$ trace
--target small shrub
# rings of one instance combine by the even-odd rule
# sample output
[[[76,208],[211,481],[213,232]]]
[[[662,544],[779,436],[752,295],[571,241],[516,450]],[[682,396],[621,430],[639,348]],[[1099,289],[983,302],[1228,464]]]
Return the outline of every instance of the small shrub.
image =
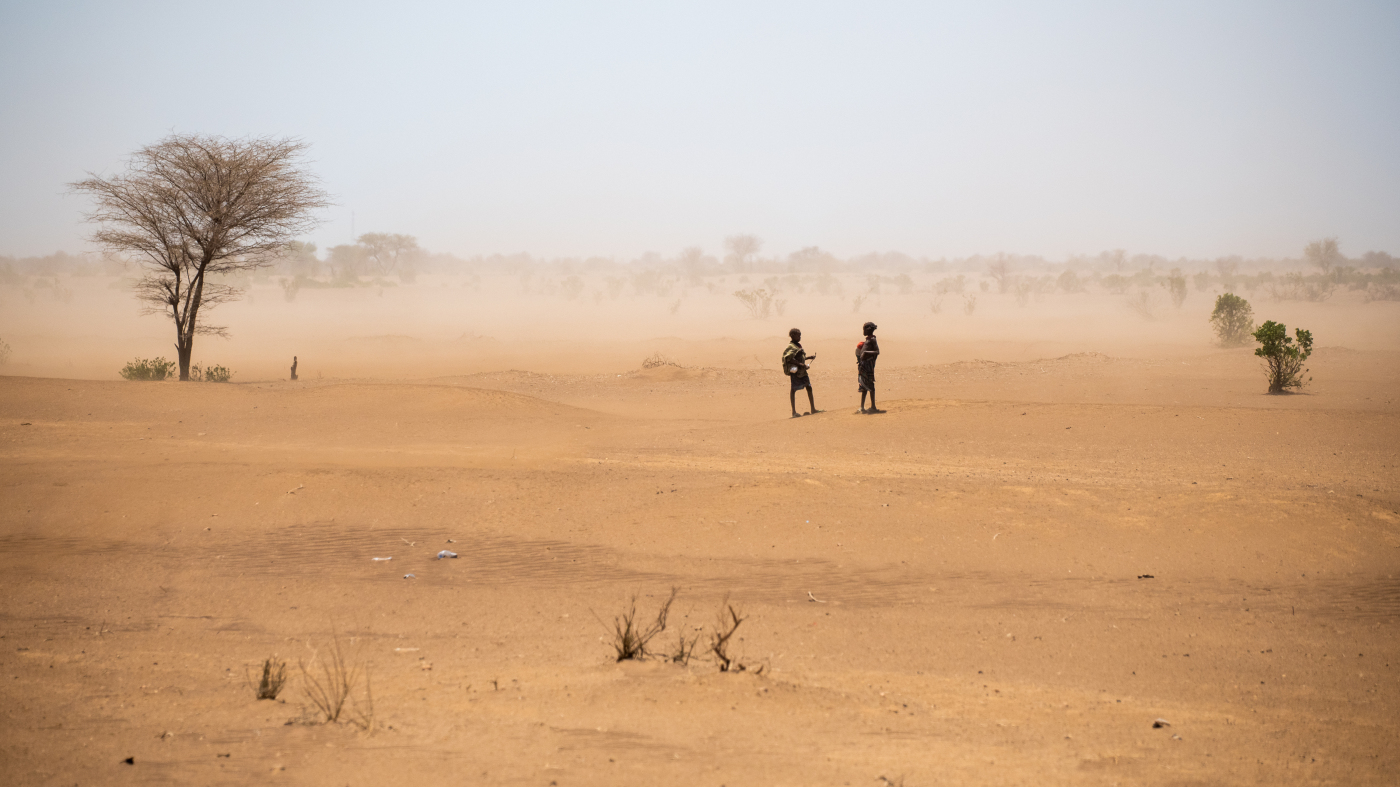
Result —
[[[642,361],[642,369],[649,369],[670,366],[680,367],[678,363],[669,357],[659,352],[656,352]]]
[[[1222,346],[1239,346],[1247,340],[1254,329],[1252,307],[1245,299],[1228,292],[1222,294],[1217,298],[1210,322]]]
[[[1145,320],[1152,321],[1156,319],[1157,315],[1156,311],[1157,307],[1156,301],[1148,291],[1139,291],[1136,298],[1129,298],[1127,303],[1130,308]]]
[[[11,354],[11,349],[9,345],[1,339],[0,341],[0,365],[3,365],[7,363]]]
[[[930,310],[933,314],[937,314],[941,313],[943,298],[941,295],[937,295],[929,302]]]
[[[628,610],[621,615],[614,618],[612,646],[618,662],[626,660],[639,660],[645,658],[649,642],[666,629],[669,610],[677,595],[678,588],[673,587],[669,596],[659,609],[655,619],[649,624],[645,625],[637,621],[636,596],[632,597]]]
[[[218,365],[204,367],[199,364],[192,364],[190,368],[189,379],[196,382],[208,382],[227,383],[234,373],[226,367]]]
[[[1262,345],[1254,351],[1256,355],[1264,359],[1266,372],[1269,382],[1269,393],[1280,393],[1289,388],[1299,388],[1312,379],[1304,380],[1301,376],[1309,370],[1303,367],[1312,350],[1313,339],[1309,330],[1295,329],[1296,341],[1287,335],[1286,326],[1272,321],[1266,321],[1251,335]]]
[[[261,676],[256,691],[258,700],[276,700],[283,688],[286,680],[286,662],[274,655],[269,657],[264,661]]]
[[[119,373],[125,379],[135,381],[160,381],[166,379],[177,366],[176,362],[168,361],[162,357],[154,359],[135,359],[127,364]]]
[[[973,294],[969,294],[964,297],[964,306],[963,308],[965,315],[969,316],[973,315],[977,306],[978,297]]]
[[[762,288],[756,289],[740,290],[733,293],[735,297],[741,301],[749,311],[751,317],[755,319],[768,319],[772,308],[774,293]]]

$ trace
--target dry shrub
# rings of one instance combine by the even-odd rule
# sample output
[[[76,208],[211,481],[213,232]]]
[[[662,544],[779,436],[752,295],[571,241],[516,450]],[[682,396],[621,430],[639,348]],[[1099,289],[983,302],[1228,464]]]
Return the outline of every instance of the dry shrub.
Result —
[[[767,319],[771,312],[775,293],[763,288],[740,290],[733,293],[735,297],[741,301],[749,311],[751,317],[755,319]]]
[[[1127,306],[1145,320],[1152,321],[1157,318],[1157,305],[1156,301],[1148,291],[1139,291],[1137,297],[1127,299]]]
[[[721,672],[744,671],[747,667],[736,660],[729,651],[732,638],[737,629],[746,617],[737,612],[726,596],[717,615],[715,629],[711,632],[710,651],[715,658]]]
[[[647,652],[649,642],[666,629],[669,610],[677,595],[679,588],[673,587],[669,596],[659,609],[655,618],[649,625],[638,622],[636,606],[637,596],[633,594],[628,609],[623,614],[614,617],[613,638],[610,644],[615,651],[616,661],[645,659]]]
[[[687,665],[692,657],[701,635],[697,632],[688,641],[683,631],[679,633],[677,645],[675,649],[670,656],[671,661],[683,665]]]
[[[669,357],[659,352],[656,352],[642,361],[642,369],[649,369],[669,366],[680,367],[680,364]]]

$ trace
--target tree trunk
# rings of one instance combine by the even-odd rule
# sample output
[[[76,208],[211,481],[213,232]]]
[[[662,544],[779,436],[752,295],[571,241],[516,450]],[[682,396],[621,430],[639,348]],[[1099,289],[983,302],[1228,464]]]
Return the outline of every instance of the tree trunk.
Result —
[[[178,361],[180,374],[179,381],[188,381],[191,362],[192,350],[192,339],[187,339],[182,337],[177,346]]]

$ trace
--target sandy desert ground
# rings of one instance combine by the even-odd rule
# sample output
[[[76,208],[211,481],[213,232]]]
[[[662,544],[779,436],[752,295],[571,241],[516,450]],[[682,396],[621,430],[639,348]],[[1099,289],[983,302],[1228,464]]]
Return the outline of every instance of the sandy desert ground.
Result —
[[[738,329],[689,327],[662,341],[629,322],[584,335],[558,326],[514,340],[498,333],[503,317],[389,335],[381,326],[328,328],[296,384],[281,379],[273,360],[226,385],[122,382],[100,364],[131,356],[129,336],[51,335],[42,354],[32,327],[0,387],[0,770],[8,784],[614,785],[1257,784],[1394,784],[1400,776],[1400,410],[1397,312],[1295,305],[1321,338],[1305,394],[1269,397],[1249,349],[1212,349],[1198,303],[1178,331],[1048,314],[1012,329],[951,319],[910,339],[914,310],[882,322],[881,416],[858,416],[841,309]],[[690,634],[704,643],[726,596],[745,616],[732,650],[747,670],[722,674],[712,658],[614,663],[607,629],[633,596],[646,616],[675,588],[680,590],[658,651]],[[352,663],[368,665],[374,706],[371,726],[315,724],[295,664],[326,655],[337,635]],[[819,415],[793,420],[775,363],[786,321],[808,324]],[[276,653],[295,673],[279,701],[256,701],[247,673]],[[639,359],[660,348],[684,364],[639,370]],[[241,328],[253,337],[287,332],[290,318]]]

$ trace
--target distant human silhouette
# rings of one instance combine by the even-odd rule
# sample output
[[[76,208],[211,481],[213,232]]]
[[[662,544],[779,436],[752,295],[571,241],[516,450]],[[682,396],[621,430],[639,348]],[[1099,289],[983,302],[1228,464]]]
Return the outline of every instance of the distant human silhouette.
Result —
[[[291,369],[291,375],[290,377],[291,381],[295,381],[298,379],[297,372],[297,358],[295,355]]]
[[[880,351],[874,332],[878,326],[872,322],[866,322],[862,328],[865,338],[857,347],[858,374],[858,388],[861,395],[861,405],[859,413],[866,414],[878,414],[886,412],[876,407],[875,396],[875,365]],[[870,407],[866,409],[865,404],[867,392],[870,399]]]

